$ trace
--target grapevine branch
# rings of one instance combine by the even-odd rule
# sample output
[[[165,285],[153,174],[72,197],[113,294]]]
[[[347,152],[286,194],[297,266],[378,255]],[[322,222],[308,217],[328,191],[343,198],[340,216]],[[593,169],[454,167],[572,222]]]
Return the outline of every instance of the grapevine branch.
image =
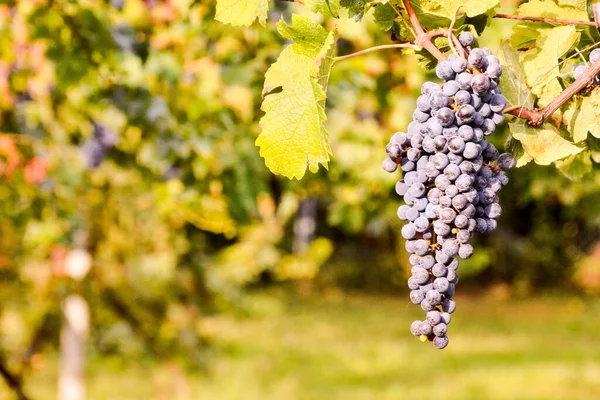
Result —
[[[571,20],[555,18],[536,17],[530,16],[517,15],[509,14],[496,14],[493,18],[508,19],[524,21],[541,22],[562,25],[581,25],[597,27],[596,21]]]

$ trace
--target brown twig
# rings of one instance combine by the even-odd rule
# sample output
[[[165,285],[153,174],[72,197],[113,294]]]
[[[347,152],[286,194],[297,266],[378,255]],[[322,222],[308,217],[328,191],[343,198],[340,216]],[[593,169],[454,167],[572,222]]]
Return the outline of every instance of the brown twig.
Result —
[[[402,0],[403,5],[406,10],[410,22],[415,32],[415,44],[425,49],[437,59],[440,61],[443,61],[447,59],[443,53],[434,45],[431,39],[434,36],[429,36],[424,30],[421,25],[411,5],[409,0]]]
[[[19,375],[15,375],[9,370],[3,357],[0,354],[0,374],[10,388],[15,394],[16,398],[19,400],[30,400],[25,394],[23,390],[21,378]]]
[[[575,25],[596,26],[596,22],[590,21],[572,20],[553,18],[538,17],[518,15],[506,14],[496,14],[493,18],[507,19],[537,22],[541,22],[562,25]]]

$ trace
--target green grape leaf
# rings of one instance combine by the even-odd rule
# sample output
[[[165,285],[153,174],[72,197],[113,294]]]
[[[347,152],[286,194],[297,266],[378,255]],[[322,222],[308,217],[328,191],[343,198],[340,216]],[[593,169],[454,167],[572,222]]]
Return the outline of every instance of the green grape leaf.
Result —
[[[503,94],[512,105],[522,105],[528,108],[533,107],[533,97],[529,94],[529,90],[526,83],[525,75],[518,61],[518,56],[517,51],[510,47],[510,46],[505,40],[501,45],[498,54],[503,70],[503,75],[499,85]]]
[[[573,26],[562,26],[553,28],[540,30],[540,36],[537,38],[535,47],[521,54],[520,59],[526,78],[527,84],[536,95],[541,95],[545,87],[553,80],[559,77],[560,73],[558,63],[560,58],[566,54],[579,40],[579,34]]]
[[[337,18],[339,17],[340,0],[303,0],[303,4],[309,8],[314,12],[318,12],[326,16]]]
[[[243,25],[248,26],[252,24],[257,18],[262,25],[266,23],[269,1],[267,0],[217,0],[216,13],[216,19],[224,23],[228,23],[235,26]]]
[[[556,161],[555,165],[560,172],[566,177],[571,180],[579,180],[592,171],[592,164],[591,155],[589,151],[585,151],[576,155],[570,156],[563,160]]]
[[[327,167],[331,152],[328,134],[323,125],[326,118],[324,109],[326,97],[326,90],[335,50],[336,31],[329,32],[319,25],[312,22],[308,17],[292,15],[292,25],[287,25],[283,20],[278,22],[277,29],[283,37],[293,42],[283,50],[277,61],[269,69],[266,74],[263,94],[267,92],[261,107],[265,114],[261,120],[262,131],[256,141],[256,145],[260,147],[260,155],[265,158],[266,165],[273,173],[283,175],[289,178],[303,178],[307,168],[312,172],[317,172],[320,163]],[[278,88],[282,89],[277,93],[268,93]]]
[[[540,30],[535,28],[529,24],[518,24],[513,27],[513,32],[510,41],[513,48],[521,51],[530,49],[536,46],[536,42],[540,35]]]
[[[509,127],[513,138],[521,142],[524,150],[537,164],[546,165],[569,156],[577,154],[584,150],[584,147],[580,147],[568,141],[561,136],[557,128],[551,124],[545,122],[541,127],[535,128],[529,126],[521,121],[510,123]]]
[[[374,15],[375,22],[380,29],[387,31],[391,29],[394,23],[394,21],[398,16],[396,12],[389,2],[385,4],[379,4],[375,6]]]
[[[591,135],[588,135],[586,142],[588,149],[593,152],[600,152],[600,139],[597,138]]]
[[[369,6],[370,1],[366,0],[340,0],[340,5],[348,10],[349,16],[353,18],[357,21],[360,21],[364,16]]]

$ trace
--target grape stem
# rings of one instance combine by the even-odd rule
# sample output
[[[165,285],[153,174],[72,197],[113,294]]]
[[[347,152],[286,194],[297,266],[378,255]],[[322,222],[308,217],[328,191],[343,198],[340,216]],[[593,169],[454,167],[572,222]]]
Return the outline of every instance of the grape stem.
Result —
[[[538,17],[518,15],[506,14],[497,14],[492,17],[494,18],[507,19],[525,21],[542,22],[561,25],[581,25],[597,27],[596,21],[569,20],[565,19],[552,18]]]
[[[370,52],[382,50],[386,49],[401,48],[405,48],[412,49],[418,51],[421,49],[420,47],[411,43],[400,43],[398,44],[391,44],[375,46],[342,56],[334,57],[333,61],[342,61],[348,59],[365,54]]]

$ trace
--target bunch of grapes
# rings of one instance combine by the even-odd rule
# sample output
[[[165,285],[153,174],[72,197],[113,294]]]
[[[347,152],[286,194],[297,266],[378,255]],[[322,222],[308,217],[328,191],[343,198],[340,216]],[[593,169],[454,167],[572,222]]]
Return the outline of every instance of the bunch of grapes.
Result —
[[[584,63],[580,63],[575,66],[573,73],[573,78],[577,79],[588,69],[588,65]],[[593,64],[594,63],[600,59],[600,48],[597,48],[590,52],[589,57],[589,62]],[[595,82],[597,85],[600,81],[600,75],[599,75],[595,77]]]
[[[82,154],[88,168],[97,168],[102,162],[105,159],[107,151],[115,145],[118,139],[118,135],[114,131],[103,125],[95,122],[93,122],[94,133],[92,137],[86,141],[82,147]]]
[[[412,266],[412,275],[408,280],[411,303],[419,304],[426,313],[426,319],[411,323],[411,332],[423,340],[431,340],[436,348],[442,349],[448,345],[447,329],[456,306],[453,298],[458,278],[459,258],[464,259],[471,257],[474,251],[470,241],[475,233],[492,232],[497,228],[496,218],[502,213],[498,201],[498,191],[509,182],[505,172],[516,164],[510,154],[500,154],[493,144],[486,140],[504,120],[503,111],[507,102],[497,86],[502,72],[498,59],[486,48],[472,48],[467,59],[453,55],[436,66],[436,74],[444,83],[425,82],[422,86],[416,109],[406,132],[396,132],[386,147],[387,156],[382,166],[389,173],[401,169],[403,177],[396,185],[396,191],[406,202],[398,208],[398,218],[409,222],[401,229]],[[473,44],[473,34],[462,34],[459,39],[467,48]]]

